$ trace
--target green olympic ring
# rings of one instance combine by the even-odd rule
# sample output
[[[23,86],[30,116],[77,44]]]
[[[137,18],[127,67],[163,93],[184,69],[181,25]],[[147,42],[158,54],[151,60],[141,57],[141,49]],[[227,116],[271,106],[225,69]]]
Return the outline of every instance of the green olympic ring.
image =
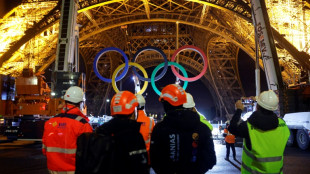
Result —
[[[161,93],[158,89],[155,84],[155,78],[156,74],[160,68],[161,69],[164,66],[165,62],[164,62],[160,64],[153,70],[151,77],[151,84],[154,91],[160,96]],[[185,69],[179,64],[175,62],[172,62],[168,61],[168,66],[172,66],[171,65],[175,66],[181,70],[181,71],[184,76],[184,77],[188,77],[188,75]],[[186,89],[188,85],[188,81],[184,81],[183,89],[185,90]]]

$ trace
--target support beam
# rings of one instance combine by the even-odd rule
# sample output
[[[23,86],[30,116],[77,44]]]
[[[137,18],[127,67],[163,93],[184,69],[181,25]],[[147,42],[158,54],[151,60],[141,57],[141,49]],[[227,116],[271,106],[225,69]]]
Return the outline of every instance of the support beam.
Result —
[[[146,14],[148,19],[150,19],[150,9],[148,0],[142,0],[144,5]]]
[[[202,25],[202,24],[204,20],[204,19],[208,13],[209,9],[209,5],[208,7],[205,3],[203,6],[203,8],[201,14],[200,20],[199,24]]]

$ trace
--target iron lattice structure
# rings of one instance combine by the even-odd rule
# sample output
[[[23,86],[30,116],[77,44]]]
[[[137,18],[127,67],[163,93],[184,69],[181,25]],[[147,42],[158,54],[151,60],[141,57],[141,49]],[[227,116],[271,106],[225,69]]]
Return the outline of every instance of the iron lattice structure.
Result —
[[[147,46],[155,46],[163,50],[169,58],[176,49],[184,45],[194,45],[204,50],[209,59],[209,70],[201,79],[211,93],[216,105],[222,116],[230,116],[234,109],[233,102],[244,95],[238,71],[238,52],[240,48],[255,60],[254,28],[252,22],[250,0],[170,0],[166,1],[160,0],[79,0],[78,18],[77,22],[80,26],[80,54],[86,66],[88,109],[92,113],[99,113],[105,106],[105,99],[111,95],[111,85],[100,80],[93,72],[92,63],[97,52],[106,47],[114,46],[126,51],[130,58],[138,49]],[[0,52],[0,73],[18,76],[24,67],[32,67],[38,72],[43,72],[54,62],[56,49],[60,11],[60,2],[51,0],[23,0],[21,4],[10,11],[0,20],[1,43]],[[309,1],[280,1],[266,0],[280,63],[285,69],[283,79],[287,84],[296,84],[300,78],[302,71],[310,69],[309,31],[310,20]],[[111,77],[114,70],[124,60],[116,53],[107,53],[99,59],[99,70],[103,77]],[[183,51],[179,57],[179,62],[190,72],[195,75],[201,71],[203,66],[202,58],[193,51]],[[152,67],[163,61],[157,53],[149,51],[139,56],[136,61],[145,67]]]

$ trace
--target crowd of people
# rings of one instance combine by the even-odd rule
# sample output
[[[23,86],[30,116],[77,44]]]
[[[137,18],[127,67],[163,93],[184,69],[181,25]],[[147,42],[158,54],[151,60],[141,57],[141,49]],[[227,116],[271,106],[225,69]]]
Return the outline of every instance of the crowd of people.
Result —
[[[65,103],[61,114],[57,115],[46,122],[42,142],[42,150],[47,159],[47,165],[49,173],[56,174],[64,173],[69,174],[82,173],[76,170],[77,146],[77,139],[82,134],[88,133],[112,136],[114,153],[110,160],[117,164],[111,168],[110,174],[149,174],[151,168],[158,174],[204,174],[216,164],[216,156],[211,132],[213,127],[203,115],[197,111],[193,97],[177,84],[169,84],[162,89],[159,101],[163,106],[165,113],[163,120],[155,124],[154,119],[145,115],[145,100],[142,95],[137,94],[127,91],[121,91],[115,94],[111,101],[111,114],[113,118],[93,131],[88,119],[79,109],[80,103],[84,101],[84,94],[81,88],[75,86],[68,89],[64,96]],[[227,150],[225,159],[229,161],[230,147],[232,150],[233,158],[237,159],[234,144],[236,135],[245,139],[243,148],[241,173],[282,173],[283,165],[283,152],[290,133],[284,121],[273,114],[278,105],[278,98],[273,91],[264,91],[257,97],[257,109],[246,122],[240,119],[244,107],[240,99],[236,103],[236,111],[232,119],[226,123],[224,134]],[[102,173],[102,168],[98,167],[97,173]]]

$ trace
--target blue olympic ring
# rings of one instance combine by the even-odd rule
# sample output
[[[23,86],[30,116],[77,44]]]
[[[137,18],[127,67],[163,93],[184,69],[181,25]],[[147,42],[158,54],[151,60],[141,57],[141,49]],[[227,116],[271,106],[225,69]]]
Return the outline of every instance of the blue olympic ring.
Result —
[[[112,81],[112,79],[105,78],[101,76],[102,75],[98,72],[98,68],[97,66],[99,58],[105,53],[110,51],[114,51],[119,53],[124,57],[125,61],[125,67],[123,72],[117,77],[116,77],[115,81],[118,81],[122,79],[127,74],[129,67],[129,63],[127,55],[120,49],[115,47],[108,47],[103,49],[98,53],[97,54],[94,60],[93,64],[93,68],[95,73],[97,77],[103,81],[111,83]]]
[[[144,47],[140,49],[136,52],[134,56],[134,61],[132,62],[135,62],[138,56],[144,51],[150,50],[158,52],[163,57],[165,62],[163,71],[157,76],[155,77],[155,81],[156,81],[162,78],[165,74],[168,68],[168,60],[164,52],[158,48],[156,47],[151,46],[147,46],[145,47]],[[140,80],[145,81],[151,82],[151,78],[145,78],[137,73],[136,68],[134,67],[132,67],[132,69],[134,73]]]

